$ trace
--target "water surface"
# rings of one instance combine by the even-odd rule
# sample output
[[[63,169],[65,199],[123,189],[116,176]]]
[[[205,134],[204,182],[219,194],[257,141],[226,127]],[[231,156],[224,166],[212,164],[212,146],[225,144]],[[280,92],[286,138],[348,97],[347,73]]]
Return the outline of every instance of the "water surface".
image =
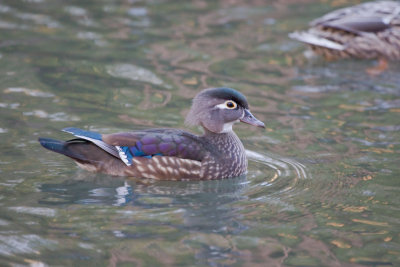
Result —
[[[367,76],[365,69],[374,65],[375,61],[353,60],[330,62],[305,57],[306,47],[286,37],[289,32],[305,28],[308,21],[338,7],[355,4],[359,1],[173,1],[116,1],[0,0],[0,211],[0,265],[28,266],[81,265],[114,266],[120,265],[137,266],[394,266],[400,265],[400,190],[399,177],[400,119],[400,64],[391,62],[389,70],[378,76]],[[193,96],[202,88],[226,86],[238,89],[247,96],[254,114],[266,123],[266,131],[239,124],[235,128],[247,149],[250,162],[248,176],[226,180],[201,182],[162,182],[111,177],[79,170],[69,159],[45,150],[36,142],[39,136],[70,138],[59,129],[72,126],[107,133],[151,127],[185,127],[183,122]]]

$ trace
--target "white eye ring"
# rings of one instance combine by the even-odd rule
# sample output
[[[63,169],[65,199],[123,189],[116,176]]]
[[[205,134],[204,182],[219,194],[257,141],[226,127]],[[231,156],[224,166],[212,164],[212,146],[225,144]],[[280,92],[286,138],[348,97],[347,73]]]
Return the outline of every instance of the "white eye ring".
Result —
[[[237,106],[236,102],[232,101],[233,100],[229,100],[224,103],[224,104],[227,109],[233,109],[237,108]]]
[[[237,103],[235,101],[231,100],[228,100],[223,103],[216,105],[215,108],[222,109],[237,109],[238,107]]]

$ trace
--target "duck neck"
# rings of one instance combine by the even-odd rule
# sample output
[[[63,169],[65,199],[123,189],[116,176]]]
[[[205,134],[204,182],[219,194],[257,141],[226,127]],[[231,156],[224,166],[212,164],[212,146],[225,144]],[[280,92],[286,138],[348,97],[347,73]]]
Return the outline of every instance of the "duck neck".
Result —
[[[202,128],[204,129],[204,132],[203,137],[207,139],[219,139],[228,138],[233,135],[236,136],[236,134],[232,131],[227,132],[217,133],[211,131],[206,128]]]
[[[221,177],[233,177],[241,175],[246,172],[248,163],[247,162],[246,152],[242,143],[236,134],[232,131],[224,133],[217,133],[211,132],[205,129],[205,133],[202,137],[205,141],[210,147],[210,151],[214,151],[215,153],[211,155],[212,161],[214,165],[213,169],[208,170],[213,174],[217,168],[224,169],[224,173],[221,173]]]
[[[205,128],[204,129],[204,134],[202,137],[212,144],[219,150],[229,154],[229,151],[244,152],[244,148],[242,143],[239,138],[234,132],[235,131],[231,131],[224,133],[215,133],[210,131]]]

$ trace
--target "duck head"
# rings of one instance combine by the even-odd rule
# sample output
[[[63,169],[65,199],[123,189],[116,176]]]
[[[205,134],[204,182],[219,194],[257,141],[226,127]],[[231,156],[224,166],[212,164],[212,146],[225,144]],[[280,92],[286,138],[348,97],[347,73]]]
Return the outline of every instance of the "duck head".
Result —
[[[186,124],[194,126],[199,125],[203,127],[207,130],[214,133],[226,133],[232,131],[232,126],[237,122],[243,122],[255,126],[265,128],[264,123],[254,117],[250,111],[246,97],[236,90],[229,88],[212,88],[210,89],[206,89],[197,94],[193,100],[192,106],[186,118]]]

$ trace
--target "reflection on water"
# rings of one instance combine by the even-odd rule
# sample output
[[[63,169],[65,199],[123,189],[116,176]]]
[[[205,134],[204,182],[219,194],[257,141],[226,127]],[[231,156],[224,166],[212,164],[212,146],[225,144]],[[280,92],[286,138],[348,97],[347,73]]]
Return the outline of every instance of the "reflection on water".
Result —
[[[39,185],[39,190],[45,193],[38,203],[52,207],[64,207],[75,204],[87,206],[89,210],[94,204],[102,209],[108,206],[117,206],[122,207],[116,211],[114,220],[123,221],[123,225],[130,225],[122,228],[116,224],[110,225],[109,234],[118,239],[132,240],[154,238],[159,237],[159,232],[148,229],[144,232],[133,231],[131,227],[143,227],[150,223],[152,227],[164,227],[171,228],[175,231],[188,231],[202,234],[193,240],[184,238],[183,242],[195,247],[200,246],[197,255],[202,260],[216,263],[236,256],[231,247],[212,245],[208,244],[209,234],[218,239],[215,235],[238,235],[250,229],[248,223],[243,223],[241,214],[242,206],[248,202],[255,203],[263,203],[268,202],[274,206],[286,205],[285,210],[294,209],[290,203],[284,203],[286,199],[294,196],[294,190],[303,190],[298,184],[298,180],[311,178],[303,165],[291,159],[285,159],[272,155],[266,155],[251,151],[247,151],[253,171],[246,176],[223,180],[192,182],[174,182],[131,180],[100,175],[92,175],[79,171],[76,176],[60,183],[44,183]],[[248,237],[248,242],[253,238]]]
[[[131,205],[143,207],[150,203],[140,201],[151,195],[151,204],[158,206],[163,204],[157,202],[157,199],[167,200],[168,198],[172,198],[179,202],[178,197],[183,197],[187,196],[203,198],[208,201],[213,202],[205,196],[211,195],[217,198],[222,197],[221,194],[235,193],[247,185],[245,177],[240,177],[229,180],[208,181],[196,182],[178,182],[174,183],[159,181],[142,181],[122,180],[122,178],[114,178],[109,181],[111,177],[104,177],[103,179],[91,181],[87,179],[83,180],[69,180],[59,184],[42,184],[39,189],[44,192],[47,192],[46,199],[41,200],[42,203],[53,205],[59,205],[71,203],[88,204],[96,204],[120,206]],[[171,202],[167,201],[167,206]]]
[[[0,5],[0,197],[0,265],[28,266],[81,265],[93,264],[115,266],[124,264],[143,266],[183,265],[226,266],[362,266],[399,265],[399,145],[400,80],[398,62],[391,63],[389,70],[378,76],[369,77],[364,67],[374,65],[374,61],[346,60],[330,62],[304,57],[306,47],[287,38],[289,32],[304,29],[309,21],[335,8],[354,4],[360,1],[241,1],[191,1],[183,3],[174,1],[95,1],[1,0]],[[36,141],[38,136],[66,137],[59,129],[71,126],[107,133],[151,127],[184,128],[183,122],[193,96],[201,89],[213,86],[230,86],[246,94],[253,112],[266,124],[266,131],[239,125],[234,128],[248,150],[249,170],[247,176],[221,181],[186,182],[160,182],[111,177],[78,170],[69,159],[44,151]]]

